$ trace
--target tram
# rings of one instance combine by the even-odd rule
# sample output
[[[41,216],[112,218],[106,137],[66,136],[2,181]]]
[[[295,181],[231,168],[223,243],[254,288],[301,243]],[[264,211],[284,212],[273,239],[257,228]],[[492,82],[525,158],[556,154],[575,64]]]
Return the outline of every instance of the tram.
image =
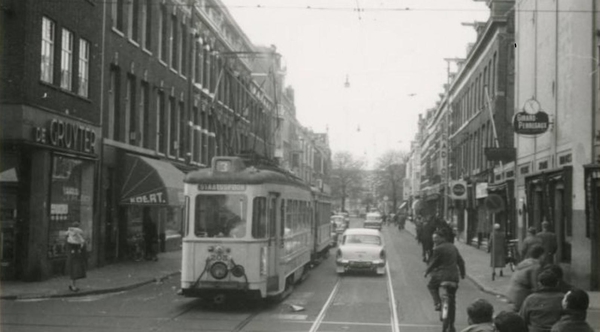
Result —
[[[184,181],[185,209],[185,222],[182,253],[181,294],[187,297],[199,297],[221,303],[230,297],[269,298],[284,298],[308,270],[312,261],[327,254],[332,243],[329,219],[331,204],[327,196],[308,186],[292,174],[271,166],[259,165],[247,165],[248,160],[237,157],[214,157],[210,167],[187,174]]]

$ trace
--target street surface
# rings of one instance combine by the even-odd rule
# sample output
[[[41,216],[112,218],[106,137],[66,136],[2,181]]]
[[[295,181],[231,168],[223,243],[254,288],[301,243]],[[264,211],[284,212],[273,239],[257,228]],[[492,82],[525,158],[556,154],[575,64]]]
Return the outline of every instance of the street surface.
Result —
[[[263,331],[267,332],[296,331],[322,332],[329,331],[400,331],[431,332],[441,330],[438,316],[426,287],[427,279],[423,278],[425,264],[421,261],[420,248],[411,233],[384,226],[388,261],[388,274],[381,276],[355,273],[338,277],[334,268],[335,247],[329,258],[313,269],[307,279],[295,289],[291,295],[281,303],[238,302],[216,307],[199,299],[184,298],[176,294],[179,287],[178,277],[168,279],[164,283],[149,285],[126,292],[85,297],[40,300],[2,301],[0,331],[5,332],[46,331],[184,331]],[[459,331],[467,326],[466,308],[469,303],[478,298],[485,298],[493,304],[496,313],[508,309],[508,305],[501,299],[481,291],[467,279],[460,282],[457,298],[457,327]],[[360,227],[363,220],[351,219],[351,227]]]

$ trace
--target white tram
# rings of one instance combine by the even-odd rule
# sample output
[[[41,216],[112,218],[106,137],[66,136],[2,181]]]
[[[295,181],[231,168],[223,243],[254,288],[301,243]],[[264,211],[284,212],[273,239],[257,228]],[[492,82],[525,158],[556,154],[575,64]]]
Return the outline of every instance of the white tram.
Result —
[[[200,297],[220,303],[227,297],[245,296],[258,298],[283,297],[294,283],[298,282],[306,271],[311,260],[327,253],[332,242],[329,218],[331,205],[326,196],[318,194],[294,175],[271,167],[247,166],[240,157],[215,157],[212,161],[212,167],[189,173],[184,180],[185,208],[185,232],[183,240],[181,281],[182,295],[190,297]]]

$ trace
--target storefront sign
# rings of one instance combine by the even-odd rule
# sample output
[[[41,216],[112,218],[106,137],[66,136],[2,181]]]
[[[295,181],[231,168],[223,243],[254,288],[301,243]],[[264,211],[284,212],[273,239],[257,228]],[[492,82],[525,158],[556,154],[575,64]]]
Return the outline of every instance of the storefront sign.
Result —
[[[477,183],[475,189],[476,199],[484,198],[488,196],[488,190],[487,192],[488,184],[487,182],[483,182],[481,183]]]
[[[166,204],[167,202],[163,194],[163,192],[156,192],[158,193],[154,193],[142,195],[131,197],[129,199],[129,203],[132,204]]]
[[[549,116],[541,108],[540,104],[534,99],[530,99],[525,102],[522,110],[513,116],[513,127],[516,134],[525,135],[537,135],[545,133],[549,127]]]
[[[246,186],[242,184],[199,184],[198,186],[198,190],[203,191],[241,191],[245,190]]]
[[[454,181],[450,183],[450,197],[455,200],[466,200],[467,196],[467,189],[466,182],[461,180],[457,181]]]
[[[33,127],[34,142],[39,143],[46,144],[61,148],[84,153],[96,154],[96,133],[91,127],[56,119],[52,119],[49,123],[47,127]]]

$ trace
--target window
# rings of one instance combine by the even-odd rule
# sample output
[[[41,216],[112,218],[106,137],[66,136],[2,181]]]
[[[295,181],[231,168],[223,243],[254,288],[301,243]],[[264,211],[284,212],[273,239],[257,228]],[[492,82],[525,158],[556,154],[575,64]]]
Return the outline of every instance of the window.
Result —
[[[150,50],[151,48],[152,26],[152,0],[144,0],[144,3],[142,7],[142,31],[143,45],[145,49]]]
[[[190,146],[192,154],[192,161],[199,163],[200,161],[200,129],[199,131],[200,123],[200,116],[198,107],[194,107],[192,111],[192,122],[194,126],[190,128],[191,132],[191,138],[192,142]]]
[[[158,131],[157,135],[158,139],[158,152],[164,154],[167,152],[166,146],[168,141],[167,124],[166,96],[165,96],[164,92],[160,91],[158,95],[157,111],[158,115],[157,117],[158,125]]]
[[[256,197],[253,202],[252,219],[252,237],[260,239],[265,238],[267,234],[266,205],[266,197]]]
[[[113,3],[113,24],[116,29],[120,31],[123,31],[124,27],[124,4],[125,0],[115,0]]]
[[[195,212],[195,223],[194,232],[197,237],[206,237],[241,238],[246,236],[246,197],[242,195],[196,195]]]
[[[168,45],[167,41],[168,33],[168,16],[166,7],[163,3],[160,8],[159,25],[159,29],[160,33],[159,38],[159,57],[162,61],[166,62]]]
[[[79,61],[78,84],[78,94],[84,97],[88,97],[89,93],[89,74],[90,62],[89,64],[90,56],[90,44],[88,41],[81,39],[79,46]]]
[[[118,140],[119,136],[120,120],[120,107],[119,103],[120,97],[120,89],[119,91],[120,83],[120,73],[118,69],[113,67],[110,72],[110,79],[108,109],[108,121],[107,121],[109,125],[103,126],[105,131],[105,136],[110,139]]]
[[[128,75],[127,80],[126,101],[126,113],[129,118],[128,138],[127,138],[129,143],[133,145],[137,145],[137,129],[137,122],[138,120],[136,102],[136,84],[134,76]]]
[[[94,227],[93,222],[94,183],[95,163],[93,162],[54,154],[52,158],[52,171],[50,191],[50,207],[51,215],[48,225],[48,257],[64,257],[68,253],[65,249],[64,232],[74,221],[80,221],[86,243],[86,247],[88,251],[92,250]]]
[[[149,108],[150,110],[149,97],[149,84],[146,82],[142,82],[141,87],[140,94],[140,115],[142,127],[140,130],[142,135],[142,139],[143,147],[150,148],[151,136],[150,136],[152,132],[151,128],[150,115]]]
[[[139,0],[129,0],[128,2],[129,6],[128,11],[128,33],[130,39],[137,42],[139,37]]]
[[[180,158],[185,158],[184,154],[185,152],[183,148],[186,141],[185,139],[186,127],[187,124],[185,114],[185,106],[183,102],[180,102],[178,112],[179,110],[179,116],[178,114],[179,122],[178,131],[179,137],[178,139],[179,147],[177,155]]]
[[[187,31],[186,27],[184,23],[182,23],[181,26],[180,36],[180,40],[179,44],[181,48],[180,57],[179,56],[180,65],[179,63],[180,72],[182,75],[186,75],[187,67],[187,61],[188,57],[187,44],[188,36],[186,32]]]
[[[178,114],[176,106],[176,101],[174,97],[169,98],[169,121],[168,119],[169,127],[169,136],[170,138],[169,155],[173,156],[177,155],[178,144],[177,139],[178,138],[177,131],[178,124],[177,117]]]
[[[179,70],[179,54],[178,49],[179,45],[178,41],[179,41],[178,29],[177,16],[172,14],[171,19],[172,22],[171,26],[170,45],[171,56],[170,54],[171,67],[176,70]]]
[[[41,59],[41,75],[40,79],[45,82],[49,83],[53,83],[53,76],[54,54],[55,30],[55,23],[49,19],[43,16],[42,23],[42,36]]]
[[[203,69],[202,71],[203,63],[203,48],[201,43],[197,42],[196,43],[196,55],[195,68],[195,72],[194,83],[202,85],[202,77]]]
[[[72,90],[73,59],[73,33],[63,28],[62,33],[62,41],[61,62],[60,83],[60,87],[67,90]]]

